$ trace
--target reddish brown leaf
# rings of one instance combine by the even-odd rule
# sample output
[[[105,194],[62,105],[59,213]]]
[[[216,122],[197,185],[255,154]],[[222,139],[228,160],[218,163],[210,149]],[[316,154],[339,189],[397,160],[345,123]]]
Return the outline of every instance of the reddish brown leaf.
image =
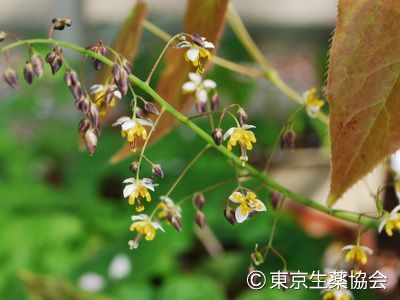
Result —
[[[167,52],[165,58],[165,68],[162,73],[156,89],[157,93],[177,110],[185,114],[193,104],[190,96],[182,94],[181,89],[184,82],[188,81],[188,73],[195,71],[194,66],[184,60],[184,55],[188,48],[178,49],[170,48]],[[207,41],[212,42],[215,46],[213,54],[217,48],[225,21],[225,17],[229,0],[188,0],[188,5],[184,19],[184,28],[183,32],[191,34],[195,33],[207,38]],[[155,142],[171,130],[176,120],[172,115],[165,113],[161,118],[154,133],[151,138],[151,142]],[[111,158],[111,162],[117,162],[127,157],[132,154],[127,143],[120,151]],[[154,115],[149,117],[155,119]],[[156,104],[160,111],[160,106]]]
[[[339,6],[338,24],[334,35],[330,55],[328,77],[328,98],[331,109],[330,113],[331,163],[331,188],[328,200],[328,205],[332,205],[354,184],[368,173],[388,156],[400,147],[400,133],[398,125],[400,120],[400,83],[399,79],[400,69],[400,36],[399,32],[400,8],[400,1],[396,0],[355,0],[351,1],[341,0]]]

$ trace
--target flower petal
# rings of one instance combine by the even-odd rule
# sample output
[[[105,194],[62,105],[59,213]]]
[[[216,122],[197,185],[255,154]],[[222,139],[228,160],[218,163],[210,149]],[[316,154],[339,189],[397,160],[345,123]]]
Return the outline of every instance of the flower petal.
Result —
[[[165,231],[162,226],[158,223],[156,222],[151,222],[152,226],[156,229],[160,229],[161,231],[165,232]]]
[[[182,85],[182,90],[188,92],[194,92],[196,90],[197,86],[194,82],[190,81],[186,82]]]
[[[246,130],[252,128],[256,128],[256,126],[247,124],[245,124],[242,126],[243,127],[241,128]]]
[[[104,90],[106,88],[102,85],[100,84],[96,84],[94,85],[93,85],[89,88],[90,92],[90,94],[95,94],[99,92]]]
[[[135,122],[131,119],[128,121],[126,121],[123,123],[121,125],[122,130],[126,131],[127,130],[131,129],[137,126],[136,122]]]
[[[123,183],[135,183],[136,181],[136,179],[134,178],[128,178],[124,180]]]
[[[136,184],[132,184],[125,186],[125,187],[123,191],[123,194],[124,198],[125,198],[131,195],[133,191],[137,189],[137,188]]]
[[[265,205],[264,204],[264,203],[259,200],[258,200],[257,204],[262,206],[262,208],[260,209],[254,209],[257,211],[266,211],[267,210]]]
[[[217,85],[215,81],[208,79],[207,79],[203,81],[203,86],[206,88],[212,89],[216,88]]]
[[[131,220],[134,221],[140,220],[144,221],[149,219],[149,216],[145,214],[141,214],[139,215],[132,215]]]
[[[235,129],[237,129],[236,127],[232,127],[229,129],[228,130],[224,135],[223,138],[224,140],[230,136],[231,136]]]
[[[206,103],[208,99],[207,91],[204,89],[198,89],[196,93],[196,96],[197,100],[203,103]]]
[[[214,44],[210,42],[206,41],[204,41],[204,47],[207,48],[215,48]]]
[[[132,121],[130,120],[132,119],[126,116],[121,116],[123,117],[120,117],[117,121],[112,124],[112,126],[118,126],[128,121]]]
[[[348,246],[344,246],[341,250],[342,251],[346,250],[350,250],[356,247],[355,245],[346,245]]]
[[[191,71],[188,75],[189,79],[193,82],[197,84],[200,84],[202,82],[202,78],[199,74],[192,72]]]
[[[139,123],[140,124],[144,126],[151,126],[149,127],[154,128],[154,125],[152,120],[147,118],[143,119],[137,119],[137,120]]]
[[[230,195],[229,200],[230,200],[235,203],[239,203],[239,202],[235,197],[234,199],[234,195],[239,195],[237,196],[243,197],[243,195],[239,192],[234,192],[234,193]]]
[[[199,48],[195,47],[193,47],[189,50],[188,50],[186,54],[189,60],[193,61],[192,62],[196,60],[200,52]]]
[[[242,214],[242,212],[240,205],[236,210],[235,213],[235,217],[237,222],[240,223],[244,222],[247,218],[248,217],[248,213],[247,211],[245,215]]]

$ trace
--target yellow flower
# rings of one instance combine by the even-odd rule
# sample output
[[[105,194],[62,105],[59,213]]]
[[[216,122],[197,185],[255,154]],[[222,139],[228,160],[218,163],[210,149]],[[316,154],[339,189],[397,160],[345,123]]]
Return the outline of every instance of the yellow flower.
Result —
[[[135,221],[131,224],[130,229],[130,231],[135,231],[135,229],[138,233],[138,236],[136,237],[134,241],[129,241],[129,244],[131,248],[136,248],[138,247],[138,243],[143,235],[145,238],[145,240],[150,241],[154,239],[156,232],[157,228],[165,232],[161,225],[156,222],[151,222],[151,220],[148,215],[142,214],[138,215],[140,216],[132,216],[132,221]]]
[[[353,299],[353,296],[350,291],[342,289],[338,289],[340,290],[328,290],[323,296],[323,300],[331,300],[329,299],[336,300],[348,300]]]
[[[245,197],[242,193],[238,192],[234,192],[229,198],[232,202],[241,204],[236,208],[235,214],[236,222],[241,223],[246,220],[250,212],[257,211],[265,211],[267,210],[265,206],[260,200],[256,198],[256,194],[253,192],[247,192]]]
[[[193,42],[183,41],[174,47],[178,49],[187,47],[191,48],[185,53],[185,60],[189,62],[190,60],[196,68],[197,67],[196,73],[199,74],[203,73],[205,69],[203,67],[203,58],[207,58],[209,61],[212,57],[211,53],[205,48],[214,48],[214,45],[210,42],[206,41],[206,38],[200,36],[196,34],[191,34],[191,38]]]
[[[154,128],[153,122],[149,119],[140,119],[134,118],[134,119],[124,116],[118,119],[112,126],[116,126],[121,125],[121,133],[122,137],[127,137],[128,142],[130,143],[131,151],[134,152],[137,150],[138,137],[141,136],[143,140],[147,140],[147,130],[142,126],[149,126]]]
[[[230,140],[228,141],[227,148],[230,152],[232,150],[232,146],[235,146],[239,142],[241,153],[241,159],[244,165],[248,159],[247,154],[247,150],[251,150],[253,148],[252,143],[256,142],[255,134],[247,129],[254,128],[256,127],[252,125],[245,124],[241,127],[233,127],[228,130],[224,135],[224,140],[230,137]]]
[[[315,86],[309,90],[303,93],[302,97],[300,97],[300,103],[306,105],[306,109],[307,113],[311,118],[315,118],[317,113],[324,104],[325,102],[322,100],[315,97],[316,90]]]
[[[347,245],[341,249],[342,251],[347,250],[349,250],[346,255],[345,258],[345,262],[350,262],[350,260],[360,261],[364,266],[367,262],[367,256],[366,252],[372,256],[373,250],[369,248],[364,246],[354,245]]]
[[[381,232],[384,227],[386,232],[388,236],[393,236],[393,229],[395,228],[399,230],[400,230],[400,212],[399,214],[400,209],[400,205],[397,205],[390,213],[386,213],[384,218],[380,224],[378,231]]]
[[[143,211],[144,208],[141,202],[141,198],[146,198],[147,202],[151,201],[151,196],[148,190],[149,189],[153,191],[154,191],[154,187],[158,185],[157,184],[153,184],[151,179],[149,178],[145,178],[136,180],[135,178],[129,178],[125,180],[124,179],[123,183],[131,183],[127,185],[126,185],[123,191],[124,198],[129,197],[129,203],[130,205],[134,205],[136,199],[138,202],[138,206],[136,209],[138,212]]]
[[[118,89],[116,85],[107,85],[105,86],[100,84],[96,84],[90,87],[90,93],[93,94],[94,101],[100,108],[100,114],[104,116],[105,112],[106,106],[111,106],[111,107],[115,106],[116,100],[116,99],[120,99],[122,98],[122,94],[121,93]]]

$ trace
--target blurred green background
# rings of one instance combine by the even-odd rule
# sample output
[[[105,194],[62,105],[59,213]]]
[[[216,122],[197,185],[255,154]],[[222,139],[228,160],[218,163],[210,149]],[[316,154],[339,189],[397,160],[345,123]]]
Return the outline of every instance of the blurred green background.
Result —
[[[130,216],[136,212],[122,196],[123,180],[132,176],[128,168],[133,158],[114,165],[109,164],[108,159],[124,144],[118,130],[104,125],[95,154],[91,157],[84,151],[79,151],[77,125],[82,116],[74,108],[74,100],[64,83],[61,72],[54,77],[50,75],[50,67],[45,65],[45,77],[30,86],[20,80],[20,88],[16,93],[3,86],[0,101],[0,223],[0,299],[14,300],[35,299],[233,299],[322,299],[319,291],[306,289],[282,291],[269,289],[270,280],[262,291],[251,290],[246,283],[246,272],[256,243],[262,248],[268,242],[275,213],[268,202],[269,192],[266,188],[258,190],[258,196],[270,210],[233,227],[222,215],[228,196],[237,187],[233,181],[205,194],[207,200],[203,210],[210,230],[205,232],[206,238],[214,237],[223,250],[210,255],[200,238],[194,220],[195,212],[189,200],[183,204],[183,230],[180,234],[171,226],[163,224],[166,234],[158,230],[154,242],[141,241],[138,249],[129,251],[127,241],[134,238],[135,233],[129,232]],[[297,106],[286,99],[282,108],[282,97],[274,88],[259,80],[234,74],[215,66],[208,77],[216,81],[223,106],[237,102],[249,109],[249,123],[258,126],[255,131],[258,141],[249,156],[253,165],[261,167],[282,126]],[[333,237],[314,238],[308,235],[298,224],[293,214],[283,211],[280,216],[273,245],[286,260],[289,269],[310,273],[314,270],[323,270],[322,257]],[[146,151],[146,156],[163,166],[166,178],[154,180],[159,185],[145,211],[150,213],[161,195],[165,194],[185,167],[204,145],[194,134],[179,124],[173,131]],[[314,66],[325,66],[330,29],[284,27],[250,28],[253,35],[261,43],[268,41],[271,57],[283,51],[287,58],[296,58],[300,51],[310,51]],[[227,160],[213,150],[208,150],[194,165],[171,195],[175,201],[234,176],[234,171]],[[294,125],[300,145],[304,147],[316,147],[326,144],[326,130],[304,113],[295,118]],[[163,46],[163,42],[144,30],[141,48],[134,65],[134,74],[144,79]],[[218,54],[222,57],[247,64],[252,62],[235,37],[227,29]],[[96,294],[79,291],[79,281],[89,273],[95,273],[103,279],[102,287]],[[127,258],[130,271],[123,279],[112,278],[109,270],[112,260],[118,255]],[[87,30],[92,36],[90,43],[99,35],[109,44],[117,28],[104,24],[96,24]],[[269,273],[281,270],[284,264],[271,251],[266,262],[258,268],[270,278]],[[314,80],[314,85],[322,85],[324,78],[324,67],[316,67],[303,88],[309,88],[308,83]],[[46,36],[45,31],[18,27],[22,38]],[[27,50],[12,52],[14,66],[22,69]],[[90,86],[94,72],[88,64],[85,69],[86,84]],[[69,63],[77,69],[81,60],[73,55]],[[204,118],[195,121],[208,131],[209,123]],[[251,189],[257,188],[259,183],[250,179],[245,186]],[[360,299],[373,299],[368,291],[361,291]],[[44,57],[51,47],[36,47]],[[144,176],[151,176],[151,168],[144,166],[142,172]],[[173,23],[169,28],[170,32],[179,32],[179,25]],[[288,81],[296,79],[289,74]]]

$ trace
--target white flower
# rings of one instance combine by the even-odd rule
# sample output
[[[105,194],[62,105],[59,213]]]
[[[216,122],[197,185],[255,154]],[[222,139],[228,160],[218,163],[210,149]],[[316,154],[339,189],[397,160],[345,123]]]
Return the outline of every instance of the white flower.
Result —
[[[105,286],[105,279],[100,275],[96,273],[92,272],[90,272],[83,274],[78,280],[78,286],[83,290],[91,292],[96,292],[102,290]]]
[[[113,259],[110,264],[108,272],[110,278],[111,278],[115,280],[119,280],[129,275],[131,271],[131,263],[127,255],[123,254],[117,254]]]
[[[384,218],[381,222],[378,229],[378,232],[381,232],[385,226],[385,230],[388,236],[392,236],[393,234],[393,229],[395,228],[399,230],[400,230],[400,212],[399,214],[400,208],[400,204],[399,203],[390,213],[386,213]]]
[[[256,194],[253,192],[247,192],[245,197],[242,193],[238,192],[234,192],[234,193],[230,195],[229,200],[230,200],[235,203],[239,203],[240,204],[237,208],[235,212],[235,216],[237,223],[241,223],[246,220],[250,212],[257,211],[265,211],[267,210],[264,204],[258,199],[256,199]]]
[[[195,95],[196,100],[203,103],[206,103],[208,99],[208,93],[210,89],[215,89],[217,85],[216,84],[213,80],[208,79],[202,80],[202,78],[199,74],[192,72],[188,74],[190,81],[186,82],[182,85],[182,89],[184,93],[190,93],[188,94],[194,93]]]
[[[144,208],[141,204],[140,200],[139,197],[142,198],[146,198],[147,201],[151,201],[151,196],[147,189],[154,191],[154,187],[158,185],[159,184],[153,184],[151,179],[149,178],[145,178],[136,180],[135,178],[129,178],[125,180],[124,179],[123,183],[131,183],[127,185],[126,185],[123,191],[124,198],[129,197],[129,204],[133,205],[134,204],[136,199],[138,199],[139,200],[139,204],[140,206],[136,209],[141,212]]]
[[[306,107],[307,114],[312,118],[316,118],[316,114],[324,104],[325,102],[315,97],[316,90],[315,86],[309,90],[303,93],[299,100],[300,103],[305,105]]]

